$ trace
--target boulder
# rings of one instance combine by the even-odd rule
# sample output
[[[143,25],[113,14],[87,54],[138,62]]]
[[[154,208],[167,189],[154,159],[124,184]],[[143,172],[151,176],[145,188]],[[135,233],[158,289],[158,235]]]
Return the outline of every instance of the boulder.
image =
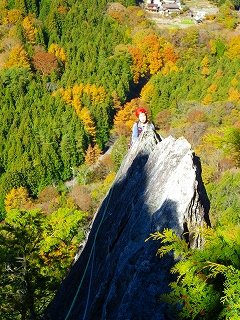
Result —
[[[168,255],[160,259],[156,254],[159,245],[158,241],[145,241],[151,233],[169,228],[173,229],[180,237],[187,235],[186,239],[191,247],[201,247],[202,238],[193,236],[198,228],[204,224],[210,224],[208,216],[209,203],[201,177],[201,167],[199,158],[195,156],[188,141],[184,138],[175,139],[171,136],[162,140],[150,126],[145,129],[129,151],[124,159],[112,186],[94,217],[91,227],[70,271],[61,284],[55,297],[44,312],[43,319],[48,320],[74,319],[89,320],[150,320],[173,319],[165,303],[161,300],[160,295],[169,292],[169,282],[173,280],[170,270],[174,263],[173,255]]]

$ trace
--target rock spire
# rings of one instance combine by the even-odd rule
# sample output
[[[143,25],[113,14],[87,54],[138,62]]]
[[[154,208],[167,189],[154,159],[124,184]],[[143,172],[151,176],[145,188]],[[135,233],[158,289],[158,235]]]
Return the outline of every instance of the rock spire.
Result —
[[[69,273],[62,283],[55,297],[44,313],[44,320],[155,320],[172,319],[166,310],[166,305],[160,300],[160,294],[169,292],[169,283],[172,277],[169,271],[173,264],[173,257],[167,256],[161,259],[155,255],[159,245],[157,241],[145,241],[151,233],[166,228],[172,228],[181,238],[185,232],[189,231],[188,241],[192,247],[201,246],[201,239],[192,236],[192,230],[208,222],[209,203],[201,177],[201,167],[199,159],[194,154],[189,143],[183,138],[175,139],[170,136],[162,140],[149,126],[139,137],[127,154],[118,173],[115,181],[95,215],[85,243],[80,251],[78,256]]]

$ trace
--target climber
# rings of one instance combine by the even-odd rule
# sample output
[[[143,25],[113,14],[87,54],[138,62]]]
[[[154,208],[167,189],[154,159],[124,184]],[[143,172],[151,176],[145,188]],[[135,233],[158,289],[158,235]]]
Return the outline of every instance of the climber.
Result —
[[[143,131],[147,124],[150,124],[153,130],[155,130],[155,128],[153,124],[148,120],[147,115],[147,111],[143,108],[138,108],[135,113],[137,118],[140,119],[135,123],[134,124],[132,128],[132,140],[130,144],[130,148],[134,142],[135,142],[142,131]]]

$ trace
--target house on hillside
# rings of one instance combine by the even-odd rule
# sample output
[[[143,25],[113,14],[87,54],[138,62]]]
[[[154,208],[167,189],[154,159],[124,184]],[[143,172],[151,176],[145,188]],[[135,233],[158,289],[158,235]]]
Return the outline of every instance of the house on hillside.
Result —
[[[159,0],[146,0],[145,3],[145,9],[149,11],[153,11],[157,12],[158,11],[161,4],[161,1]]]
[[[145,9],[149,11],[155,12],[159,12],[163,14],[168,13],[177,12],[177,13],[181,11],[179,10],[182,10],[180,1],[178,0],[177,1],[171,0],[146,0],[145,3]]]
[[[168,13],[166,14],[173,13],[178,13],[182,10],[181,5],[182,4],[178,3],[174,2],[176,3],[166,3],[162,4],[159,8],[159,12],[163,14]]]

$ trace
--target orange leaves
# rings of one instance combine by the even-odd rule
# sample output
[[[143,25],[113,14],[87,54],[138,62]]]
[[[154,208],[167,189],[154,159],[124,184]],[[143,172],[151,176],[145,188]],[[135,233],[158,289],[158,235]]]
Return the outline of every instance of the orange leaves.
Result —
[[[93,148],[90,144],[86,152],[85,159],[85,164],[89,167],[97,163],[98,160],[101,154],[101,151],[97,145],[93,146]]]
[[[173,49],[172,45],[168,44],[164,50],[164,59],[167,61],[171,62],[175,64],[178,60],[179,59],[179,55],[175,53],[174,48]]]
[[[118,23],[123,23],[124,19],[124,17],[126,9],[122,4],[115,2],[111,2],[113,3],[109,3],[107,7],[107,13],[114,19],[118,21],[120,22]]]
[[[56,58],[56,57],[53,53],[39,52],[40,53],[36,53],[33,57],[33,62],[34,68],[42,74],[45,75],[50,75],[52,70],[60,71],[59,70],[58,62]]]
[[[9,68],[14,66],[23,67],[28,67],[26,68],[30,69],[30,64],[27,52],[26,52],[20,44],[16,44],[12,49],[10,53],[7,61],[4,66],[4,68]]]
[[[149,34],[141,41],[139,45],[141,49],[143,52],[143,59],[144,65],[146,65],[150,74],[154,74],[158,72],[163,65],[161,50],[160,40],[157,36],[153,34]]]
[[[133,79],[134,83],[138,83],[141,75],[143,71],[143,65],[144,67],[143,60],[143,55],[141,50],[140,49],[140,48],[135,47],[131,47],[130,46],[129,51],[132,56],[133,63],[132,68],[132,69],[134,73]]]
[[[139,82],[140,77],[146,75],[147,73],[151,74],[155,74],[160,71],[160,70],[164,65],[164,61],[166,64],[171,63],[173,66],[179,58],[179,57],[175,52],[172,46],[163,39],[165,38],[160,38],[153,34],[152,33],[145,36],[141,34],[137,33],[135,40],[135,45],[128,48],[133,60],[133,64],[132,68],[134,75],[133,79],[135,83]]]
[[[114,118],[114,129],[117,133],[119,135],[128,135],[131,133],[132,127],[134,123],[136,120],[134,113],[136,109],[136,106],[134,102],[133,104],[133,100],[130,102],[126,103],[122,109],[118,111]]]
[[[126,103],[122,109],[118,111],[114,118],[114,128],[115,132],[119,135],[126,135],[126,136],[130,135],[132,128],[133,124],[137,121],[137,119],[135,115],[135,110],[139,107],[143,107],[147,110],[149,109],[147,105],[139,99],[132,99],[131,101]]]
[[[194,110],[190,112],[188,116],[187,121],[191,123],[192,124],[206,121],[207,118],[204,112],[200,110]]]

